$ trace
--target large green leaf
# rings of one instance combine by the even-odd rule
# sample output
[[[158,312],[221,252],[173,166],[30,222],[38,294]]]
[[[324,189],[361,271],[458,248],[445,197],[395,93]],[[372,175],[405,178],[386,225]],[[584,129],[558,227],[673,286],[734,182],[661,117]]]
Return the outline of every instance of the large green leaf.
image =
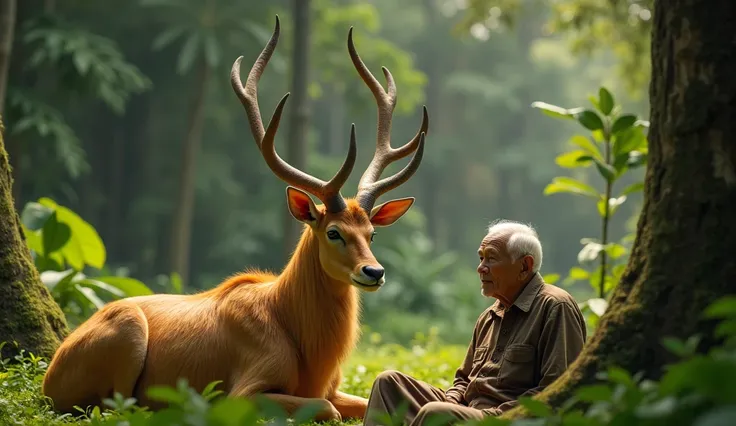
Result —
[[[615,104],[614,99],[612,95],[604,86],[599,89],[599,103],[598,105],[601,111],[605,115],[609,115],[613,109]]]
[[[575,114],[582,110],[582,108],[566,109],[565,108],[550,104],[545,102],[538,101],[532,103],[531,106],[533,108],[540,109],[543,113],[552,117],[559,118],[571,119],[575,118]]]
[[[545,187],[544,194],[547,195],[562,192],[572,193],[589,196],[596,199],[599,197],[599,193],[591,186],[572,178],[566,177],[555,177],[552,182]]]
[[[150,288],[140,281],[130,277],[110,276],[103,276],[99,277],[94,277],[93,279],[110,285],[122,291],[128,297],[150,295],[154,293]]]
[[[584,109],[576,113],[575,116],[578,122],[586,128],[592,131],[600,130],[604,128],[604,123],[600,116],[596,111],[589,109]]]
[[[21,214],[21,222],[30,230],[36,231],[42,229],[42,228],[47,220],[52,214],[53,210],[39,203],[33,202],[27,202]]]
[[[570,143],[579,147],[583,149],[587,153],[593,157],[603,161],[603,157],[597,145],[587,137],[580,135],[574,135],[569,141]]]
[[[106,249],[97,231],[88,223],[71,210],[67,208],[57,204],[52,200],[48,198],[42,198],[38,201],[43,205],[55,210],[58,221],[67,225],[71,230],[71,238],[61,251],[68,263],[76,269],[81,270],[85,264],[95,268],[100,269],[104,266],[106,259]]]
[[[58,221],[56,212],[54,211],[47,219],[42,229],[43,253],[46,257],[47,256],[63,248],[69,240],[71,236],[71,228],[66,224]]]
[[[565,168],[569,168],[586,167],[591,164],[591,156],[586,152],[582,150],[576,150],[560,154],[555,159],[556,164],[560,166]]]

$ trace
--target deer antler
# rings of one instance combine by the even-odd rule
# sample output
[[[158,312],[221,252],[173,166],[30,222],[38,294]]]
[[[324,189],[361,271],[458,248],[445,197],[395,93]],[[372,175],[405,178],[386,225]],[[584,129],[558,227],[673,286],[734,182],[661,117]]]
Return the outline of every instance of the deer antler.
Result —
[[[250,71],[244,87],[240,79],[240,64],[243,57],[238,57],[232,66],[231,75],[231,83],[234,90],[244,107],[254,139],[266,162],[273,172],[288,184],[306,191],[319,198],[330,212],[337,212],[342,210],[347,206],[339,190],[347,180],[353,168],[356,157],[356,149],[355,126],[352,124],[349,150],[346,158],[339,170],[330,181],[326,182],[293,167],[283,160],[275,151],[274,139],[280,120],[283,108],[289,96],[289,92],[283,97],[276,108],[268,127],[265,132],[258,104],[257,95],[257,84],[276,47],[280,32],[280,23],[277,15],[276,22],[272,36],[253,65]]]
[[[378,197],[404,183],[415,173],[419,166],[423,155],[425,136],[428,130],[428,117],[426,105],[423,109],[423,117],[420,129],[411,141],[398,148],[390,147],[392,114],[396,103],[396,86],[393,78],[387,67],[381,67],[387,82],[388,90],[384,91],[382,86],[364,64],[357,52],[354,45],[352,35],[353,30],[351,26],[348,37],[348,49],[353,63],[358,73],[374,95],[378,109],[378,115],[376,149],[373,159],[359,181],[357,199],[362,208],[369,213]],[[380,175],[389,164],[408,155],[412,152],[416,152],[407,166],[392,176],[379,180]]]

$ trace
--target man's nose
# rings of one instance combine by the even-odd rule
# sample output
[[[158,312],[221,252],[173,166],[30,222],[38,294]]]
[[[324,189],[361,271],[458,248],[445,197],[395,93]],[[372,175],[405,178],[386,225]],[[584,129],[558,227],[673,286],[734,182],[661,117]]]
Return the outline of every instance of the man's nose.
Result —
[[[478,273],[487,273],[488,271],[488,270],[487,266],[481,263],[478,267],[477,269]]]

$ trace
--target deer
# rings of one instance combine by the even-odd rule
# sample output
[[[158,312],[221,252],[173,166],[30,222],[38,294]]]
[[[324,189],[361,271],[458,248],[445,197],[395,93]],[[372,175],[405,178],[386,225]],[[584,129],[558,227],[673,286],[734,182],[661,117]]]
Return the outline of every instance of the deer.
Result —
[[[420,167],[429,121],[425,105],[419,131],[409,142],[397,148],[391,147],[391,123],[396,100],[396,84],[387,67],[381,67],[387,83],[386,91],[359,57],[353,42],[353,27],[348,31],[348,51],[354,67],[375,98],[377,106],[376,151],[360,179],[355,197],[343,197],[340,190],[353,170],[356,156],[355,124],[351,125],[349,148],[343,164],[329,181],[324,181],[291,166],[276,153],[274,140],[289,92],[281,98],[265,130],[258,104],[257,85],[278,43],[280,23],[277,15],[273,33],[251,68],[244,86],[240,76],[241,55],[233,63],[230,77],[233,90],[244,107],[251,132],[265,163],[286,185],[286,204],[292,216],[303,225],[300,238],[280,274],[252,267],[228,277],[213,288],[190,294],[157,294],[116,299],[104,305],[64,339],[51,358],[42,383],[42,392],[59,412],[73,412],[75,407],[100,406],[103,399],[118,393],[156,411],[165,405],[148,397],[145,391],[152,385],[175,385],[181,377],[199,392],[216,380],[225,396],[245,398],[265,397],[278,404],[289,416],[309,403],[319,407],[315,420],[363,419],[368,399],[341,391],[342,365],[356,347],[360,334],[361,293],[377,292],[386,282],[385,270],[370,250],[377,228],[391,226],[414,205],[414,197],[398,198],[375,205],[379,197],[409,180]],[[389,177],[379,179],[386,166],[411,154],[412,158],[405,167]]]

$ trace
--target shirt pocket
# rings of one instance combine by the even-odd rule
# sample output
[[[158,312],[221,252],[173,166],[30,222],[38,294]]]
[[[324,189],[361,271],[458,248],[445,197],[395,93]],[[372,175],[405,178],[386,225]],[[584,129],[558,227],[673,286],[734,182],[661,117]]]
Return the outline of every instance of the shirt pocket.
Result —
[[[533,345],[527,344],[510,344],[505,350],[499,372],[499,381],[504,387],[515,388],[522,388],[526,389],[534,387],[536,349]]]
[[[482,366],[485,360],[488,349],[488,346],[479,346],[475,348],[473,355],[473,359],[472,363],[474,368],[475,367]]]

